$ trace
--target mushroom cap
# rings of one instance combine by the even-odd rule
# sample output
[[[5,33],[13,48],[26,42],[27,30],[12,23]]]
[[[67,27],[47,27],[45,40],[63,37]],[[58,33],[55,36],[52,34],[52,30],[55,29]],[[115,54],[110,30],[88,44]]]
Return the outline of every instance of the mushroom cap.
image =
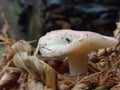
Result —
[[[40,49],[40,52],[43,57],[52,57],[59,56],[71,53],[81,53],[88,52],[88,51],[97,49],[111,47],[117,44],[119,42],[116,39],[111,37],[105,36],[102,35],[94,32],[86,31],[75,31],[67,29],[65,30],[60,30],[52,31],[48,33],[44,36],[42,36],[39,40],[38,44]]]

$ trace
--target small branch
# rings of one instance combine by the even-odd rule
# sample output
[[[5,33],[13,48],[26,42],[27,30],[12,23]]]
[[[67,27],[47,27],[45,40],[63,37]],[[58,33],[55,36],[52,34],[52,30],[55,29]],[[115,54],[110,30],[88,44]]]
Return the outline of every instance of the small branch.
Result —
[[[36,56],[39,50],[39,45],[37,45],[37,47],[34,53],[34,56]]]
[[[78,82],[77,83],[76,85],[80,84],[82,82],[87,79],[89,79],[96,76],[101,74],[103,71],[99,72],[98,72],[91,75],[85,77]]]
[[[107,78],[107,77],[111,71],[112,71],[114,67],[118,65],[120,63],[120,59],[116,62],[115,63],[115,64],[109,69],[107,73],[102,77],[105,77],[100,80],[100,84],[104,82]]]

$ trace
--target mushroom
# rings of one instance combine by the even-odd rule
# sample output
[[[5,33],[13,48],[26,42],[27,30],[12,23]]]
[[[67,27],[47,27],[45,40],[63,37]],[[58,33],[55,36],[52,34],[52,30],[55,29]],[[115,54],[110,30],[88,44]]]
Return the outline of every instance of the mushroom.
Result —
[[[43,36],[39,39],[38,46],[39,51],[40,49],[41,56],[46,57],[55,57],[65,55],[68,57],[69,71],[71,73],[69,74],[74,76],[79,74],[80,75],[86,74],[87,72],[88,53],[90,51],[102,48],[112,47],[118,43],[119,42],[115,39],[111,37],[105,36],[102,35],[94,32],[86,31],[75,31],[67,29],[65,30],[60,30],[52,31],[48,33],[44,36]],[[37,54],[37,51],[36,52]]]

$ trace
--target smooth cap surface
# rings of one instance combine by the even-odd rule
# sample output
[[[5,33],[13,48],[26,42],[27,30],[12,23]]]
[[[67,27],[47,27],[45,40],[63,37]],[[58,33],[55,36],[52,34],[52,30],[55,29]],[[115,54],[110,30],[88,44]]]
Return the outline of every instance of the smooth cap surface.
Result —
[[[117,40],[111,37],[104,36],[100,34],[88,31],[77,31],[69,30],[65,29],[67,30],[60,30],[52,31],[48,33],[44,36],[43,36],[40,38],[38,43],[40,48],[40,52],[42,56],[47,57],[51,57],[60,56],[65,54],[74,53],[81,53],[86,52],[92,50],[103,48],[111,47],[115,46],[118,42]]]

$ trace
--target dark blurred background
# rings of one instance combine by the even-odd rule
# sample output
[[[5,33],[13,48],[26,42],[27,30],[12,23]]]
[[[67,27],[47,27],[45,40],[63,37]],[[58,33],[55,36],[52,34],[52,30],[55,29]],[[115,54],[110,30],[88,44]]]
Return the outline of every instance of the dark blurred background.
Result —
[[[118,22],[120,18],[120,0],[0,0],[0,29],[2,29],[4,22],[1,16],[1,13],[5,13],[5,15],[9,23],[9,35],[18,39],[32,40],[37,39],[42,35],[52,30],[61,29],[70,29],[68,28],[75,30],[93,31],[96,32],[106,35],[112,36],[113,34],[113,30],[115,30],[116,26],[116,22]]]

